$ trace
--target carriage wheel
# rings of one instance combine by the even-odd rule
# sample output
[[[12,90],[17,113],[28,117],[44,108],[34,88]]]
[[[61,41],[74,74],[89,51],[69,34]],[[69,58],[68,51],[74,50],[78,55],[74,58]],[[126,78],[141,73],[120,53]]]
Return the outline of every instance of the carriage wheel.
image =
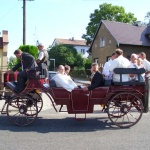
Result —
[[[42,109],[43,105],[43,101],[41,96],[39,95],[41,94],[36,93],[37,97],[38,98],[34,99],[35,103],[37,104],[38,112],[39,113]]]
[[[124,93],[119,93],[112,97],[110,101],[108,103],[108,115],[111,121],[116,125],[123,128],[123,127],[126,128],[130,127],[136,124],[140,119],[142,115],[143,111],[143,105],[141,99],[140,99],[135,95],[131,93],[127,93],[128,92]]]
[[[6,112],[7,110],[7,115],[11,122],[15,124],[15,125],[22,126],[26,126],[32,123],[33,123],[36,118],[38,113],[38,109],[36,103],[33,101],[32,100],[29,96],[21,95],[19,96],[13,97],[12,100],[9,101],[7,107]],[[28,100],[29,101],[32,101],[32,105],[27,105]]]

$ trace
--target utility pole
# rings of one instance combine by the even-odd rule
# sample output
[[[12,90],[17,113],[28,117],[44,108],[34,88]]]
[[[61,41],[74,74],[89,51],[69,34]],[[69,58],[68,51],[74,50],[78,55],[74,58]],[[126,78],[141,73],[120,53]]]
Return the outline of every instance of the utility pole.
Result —
[[[26,0],[23,0],[23,45],[27,44],[26,43]]]
[[[23,45],[27,44],[26,43],[26,1],[35,1],[33,0],[23,0]]]

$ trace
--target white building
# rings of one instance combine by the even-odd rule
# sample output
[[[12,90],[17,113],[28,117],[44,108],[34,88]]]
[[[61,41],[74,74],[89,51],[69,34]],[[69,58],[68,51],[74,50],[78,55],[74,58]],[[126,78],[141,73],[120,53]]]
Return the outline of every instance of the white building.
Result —
[[[53,41],[52,46],[53,47],[58,44],[60,44],[73,45],[74,47],[77,51],[79,53],[83,56],[81,57],[87,58],[89,55],[89,53],[87,52],[90,46],[88,45],[86,45],[86,40],[75,40],[74,38],[68,39],[61,39],[57,38]]]

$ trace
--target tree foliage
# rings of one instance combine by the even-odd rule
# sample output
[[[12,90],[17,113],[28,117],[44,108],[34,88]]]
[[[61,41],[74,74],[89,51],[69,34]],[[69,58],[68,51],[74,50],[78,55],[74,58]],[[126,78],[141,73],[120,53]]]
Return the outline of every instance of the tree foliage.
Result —
[[[147,19],[149,24],[150,22],[150,12],[147,12],[146,16],[145,17],[146,21]]]
[[[38,54],[38,48],[36,46],[28,45],[22,45],[18,48],[24,52],[30,53],[35,59],[37,58]],[[10,57],[8,63],[8,68],[10,68],[10,69],[20,61],[20,60],[14,57]]]
[[[66,65],[66,64],[71,66],[72,67],[76,66],[80,66],[84,65],[84,60],[80,54],[78,54],[76,50],[73,46],[69,45],[64,45],[58,44],[60,45],[57,45],[53,47],[49,50],[49,58],[51,59],[55,59],[55,63],[57,68],[60,65]]]
[[[9,59],[8,64],[8,68],[11,69],[17,64],[17,59],[16,58],[11,56]]]
[[[36,59],[38,55],[38,48],[36,46],[30,45],[22,45],[18,48],[24,52],[26,52],[30,54]]]
[[[82,37],[83,38],[87,40],[87,44],[89,44],[92,40],[97,29],[101,20],[106,20],[122,22],[127,23],[133,23],[138,19],[136,18],[135,18],[133,13],[129,12],[130,13],[126,13],[124,7],[120,6],[114,6],[111,4],[104,3],[101,5],[99,5],[99,9],[94,10],[94,13],[91,13],[90,16],[90,22],[89,22],[87,27],[86,28],[86,34],[83,34]]]

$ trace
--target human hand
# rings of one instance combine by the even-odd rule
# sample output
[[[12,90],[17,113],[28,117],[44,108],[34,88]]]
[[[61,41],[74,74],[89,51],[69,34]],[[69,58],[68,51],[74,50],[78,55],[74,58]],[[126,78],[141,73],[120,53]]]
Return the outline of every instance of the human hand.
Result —
[[[88,91],[88,89],[89,88],[85,87],[84,86],[83,91]]]
[[[27,67],[26,72],[27,72],[31,69],[29,69]]]

